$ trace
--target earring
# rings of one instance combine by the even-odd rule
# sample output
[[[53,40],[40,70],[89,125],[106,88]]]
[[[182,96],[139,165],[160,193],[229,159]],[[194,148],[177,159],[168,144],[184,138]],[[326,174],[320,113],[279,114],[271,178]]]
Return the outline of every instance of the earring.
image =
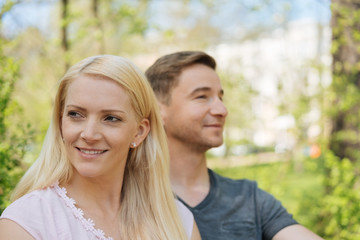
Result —
[[[131,147],[135,148],[136,147],[136,143],[134,142],[132,142],[131,145]]]

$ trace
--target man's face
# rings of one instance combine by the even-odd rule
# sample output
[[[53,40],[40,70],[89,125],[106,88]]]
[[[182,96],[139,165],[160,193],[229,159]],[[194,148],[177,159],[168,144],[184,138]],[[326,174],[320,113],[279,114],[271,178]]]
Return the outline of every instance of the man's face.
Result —
[[[170,143],[176,142],[179,144],[185,145],[197,151],[205,151],[213,147],[220,146],[223,142],[223,128],[227,114],[227,110],[222,101],[223,93],[219,77],[214,70],[207,66],[202,64],[195,64],[184,69],[180,75],[178,85],[172,89],[170,103],[167,105],[161,104],[161,111],[167,135]]]

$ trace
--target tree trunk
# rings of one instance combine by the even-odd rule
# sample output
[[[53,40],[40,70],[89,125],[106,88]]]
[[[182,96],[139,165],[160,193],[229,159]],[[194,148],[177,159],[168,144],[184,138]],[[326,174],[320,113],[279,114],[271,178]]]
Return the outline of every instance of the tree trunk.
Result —
[[[334,103],[330,110],[332,121],[332,128],[329,147],[339,159],[347,158],[354,162],[360,160],[360,14],[360,0],[332,0],[332,18],[331,22],[332,32],[332,50],[333,58],[332,69],[333,73],[332,94]]]
[[[68,36],[67,32],[68,22],[68,14],[69,0],[63,0],[61,1],[62,9],[61,16],[62,20],[61,29],[61,47],[62,47],[65,58],[64,57],[65,71],[69,68],[70,64],[68,55],[69,47]]]
[[[100,18],[99,17],[98,8],[99,10],[98,4],[99,6],[99,1],[97,0],[93,0],[92,3],[92,13],[95,20],[95,39],[97,40],[97,44],[98,53],[100,54],[104,54],[105,52],[105,48],[104,33]]]

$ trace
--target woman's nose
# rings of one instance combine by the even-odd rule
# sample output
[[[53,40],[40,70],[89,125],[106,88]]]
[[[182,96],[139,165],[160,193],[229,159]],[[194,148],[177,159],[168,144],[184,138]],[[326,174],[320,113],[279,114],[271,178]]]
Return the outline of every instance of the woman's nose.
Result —
[[[100,139],[101,137],[100,128],[99,123],[98,123],[94,120],[93,120],[90,119],[85,122],[84,127],[81,132],[80,135],[81,138],[88,142],[91,141],[95,141]]]

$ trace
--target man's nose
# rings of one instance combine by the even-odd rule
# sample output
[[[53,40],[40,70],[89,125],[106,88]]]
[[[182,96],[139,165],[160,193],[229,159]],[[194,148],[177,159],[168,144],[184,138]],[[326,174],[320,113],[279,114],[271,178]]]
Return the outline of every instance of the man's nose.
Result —
[[[217,115],[222,117],[226,117],[228,113],[227,109],[225,105],[222,100],[218,97],[218,99],[217,97],[213,103],[213,105],[211,111],[211,112],[213,115]]]

